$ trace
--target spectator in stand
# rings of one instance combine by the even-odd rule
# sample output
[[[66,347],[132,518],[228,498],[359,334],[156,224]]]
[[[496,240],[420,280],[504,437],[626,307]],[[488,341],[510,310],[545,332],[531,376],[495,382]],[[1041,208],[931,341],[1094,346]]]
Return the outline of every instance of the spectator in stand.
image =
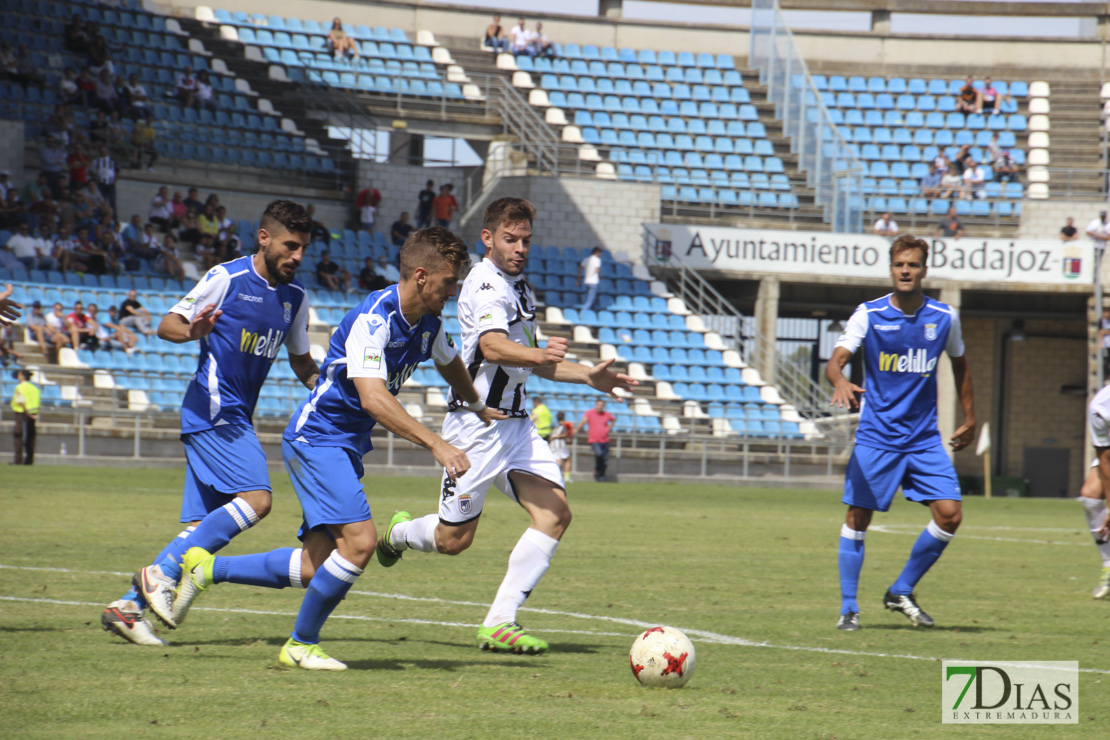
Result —
[[[91,163],[90,159],[80,144],[75,144],[67,156],[67,166],[69,174],[69,186],[71,191],[75,191],[86,188],[88,180],[88,168]]]
[[[313,242],[320,241],[324,243],[326,248],[330,248],[332,236],[330,230],[319,220],[315,216],[316,210],[313,204],[309,204],[305,207],[309,217],[312,221],[312,227],[311,238]]]
[[[407,222],[409,217],[408,212],[402,212],[398,220],[393,223],[391,227],[391,240],[393,245],[399,247],[403,246],[410,233],[413,231],[413,226]]]
[[[549,442],[553,454],[563,473],[564,483],[571,483],[572,466],[571,451],[567,448],[567,443],[574,435],[574,425],[565,420],[565,413],[561,411],[556,413],[556,421]]]
[[[127,115],[130,110],[131,106],[130,88],[128,87],[127,82],[122,76],[115,76],[113,85],[116,93],[117,103],[117,112],[123,115]]]
[[[154,269],[165,274],[176,280],[181,281],[185,280],[185,273],[180,261],[180,257],[173,234],[167,234],[162,241],[160,252],[154,263]],[[150,235],[154,236],[153,227],[149,231]]]
[[[87,54],[89,62],[89,68],[95,77],[105,70],[112,76],[115,72],[111,56],[110,48],[106,40],[95,23],[87,24],[90,41]]]
[[[73,265],[73,253],[77,246],[77,242],[72,233],[72,229],[68,222],[64,221],[59,228],[58,232],[51,255],[55,260],[59,269],[63,274],[69,271]]]
[[[513,53],[518,55],[525,54],[530,54],[531,50],[532,34],[525,27],[526,22],[524,17],[518,18],[518,25],[513,27],[510,32],[511,40],[511,48]]]
[[[100,316],[97,304],[90,303],[87,310],[89,319],[96,338],[99,349],[120,349],[128,353],[132,351],[136,342],[136,336],[126,328],[120,326],[109,316]]]
[[[110,215],[104,215],[97,225],[96,236],[96,242],[104,256],[105,274],[119,275],[122,271],[122,261],[124,257],[124,250],[120,238],[118,226]]]
[[[125,249],[129,254],[142,249],[143,223],[139,214],[134,214],[121,232],[121,238]],[[139,257],[145,258],[144,255],[138,254]]]
[[[20,43],[17,51],[14,55],[6,56],[0,50],[0,57],[3,61],[4,70],[12,81],[18,83],[25,90],[32,84],[40,87],[44,85],[45,79],[42,72],[34,61],[32,53],[25,43]],[[4,47],[10,48],[5,42]]]
[[[46,317],[43,315],[41,302],[37,300],[31,304],[31,311],[25,321],[25,326],[30,333],[33,339],[38,345],[42,354],[49,357],[47,342],[56,343],[53,334],[47,330]]]
[[[102,69],[98,76],[94,78],[95,90],[95,105],[106,113],[121,112],[121,103],[111,75],[107,69]]]
[[[0,202],[6,201],[8,192],[14,189],[14,185],[11,181],[10,176],[11,175],[10,170],[0,170]]]
[[[118,165],[115,160],[110,154],[107,145],[100,145],[98,151],[98,157],[91,162],[90,170],[99,191],[113,212],[117,212],[116,193],[116,180],[118,173]]]
[[[377,274],[372,257],[367,257],[363,267],[359,274],[358,284],[361,289],[368,292],[372,292],[386,288],[391,284],[382,276]]]
[[[988,155],[985,161],[989,161],[992,165],[996,161],[1001,157],[1002,151],[999,141],[999,137],[997,132],[993,132],[987,145]]]
[[[985,173],[982,167],[979,166],[974,159],[967,159],[967,165],[962,175],[964,187],[964,198],[984,199],[986,197],[985,184]]]
[[[431,222],[433,205],[436,195],[434,188],[434,180],[428,180],[424,189],[418,193],[418,205],[416,213],[416,228],[425,228],[432,225]]]
[[[1107,241],[1110,236],[1110,221],[1107,220],[1107,211],[1102,211],[1097,218],[1091,220],[1087,226],[1086,230],[1086,234],[1093,240],[1093,244],[1096,251],[1100,251],[1105,250]]]
[[[1017,182],[1019,168],[1009,149],[1004,149],[999,157],[993,164],[995,181],[1000,182],[1008,181]]]
[[[46,184],[55,192],[59,191],[63,174],[63,169],[67,169],[67,163],[68,153],[57,137],[53,135],[47,135],[46,144],[40,151],[39,156],[42,174],[46,175],[47,180]]]
[[[873,226],[873,233],[877,235],[892,239],[899,234],[898,224],[893,219],[889,211],[882,214],[880,218],[876,220]]]
[[[441,186],[439,195],[433,200],[433,210],[436,221],[436,225],[447,228],[459,208],[459,204],[452,194],[453,189],[453,185],[446,184]]]
[[[202,70],[197,76],[197,84],[194,99],[195,106],[198,111],[206,109],[214,113],[218,110],[218,102],[207,70]]]
[[[574,430],[574,435],[578,434],[584,425],[588,427],[588,442],[593,450],[595,459],[594,480],[601,483],[606,480],[610,443],[610,432],[616,421],[615,417],[605,410],[605,401],[599,399],[595,403],[595,408],[586,412],[581,420]]]
[[[41,396],[39,388],[31,382],[32,375],[30,370],[22,368],[16,371],[15,376],[18,382],[14,390],[10,406],[15,414],[15,422],[13,442],[14,465],[33,465],[35,446],[37,420],[39,416]]]
[[[83,66],[78,73],[74,81],[79,91],[78,94],[84,107],[91,107],[95,105],[96,97],[96,86],[94,78],[89,68]]]
[[[80,12],[75,12],[64,30],[64,41],[66,49],[78,55],[86,55],[88,51],[89,39],[86,28],[86,23]]]
[[[960,173],[957,168],[953,167],[945,172],[941,179],[941,192],[939,197],[943,199],[950,199],[962,195],[963,191],[963,180]]]
[[[199,200],[199,190],[195,188],[189,188],[187,197],[185,198],[184,203],[187,208],[192,208],[199,215],[204,209],[204,203]]]
[[[172,203],[170,199],[169,190],[168,186],[161,186],[154,197],[152,199],[148,214],[147,220],[157,225],[163,233],[167,233],[172,229],[178,227],[173,221],[173,212]]]
[[[950,237],[957,240],[963,235],[964,231],[963,227],[956,214],[956,209],[955,205],[950,205],[947,214],[938,224],[933,237]]]
[[[330,260],[330,252],[325,250],[320,253],[320,260],[316,267],[317,284],[330,290],[340,290],[345,293],[350,293],[350,274],[337,263]]]
[[[982,88],[979,92],[980,111],[987,115],[992,115],[997,113],[1001,113],[1001,100],[1012,101],[1012,98],[1008,95],[1000,95],[997,89],[994,85],[991,77],[987,76],[984,80],[984,84]]]
[[[199,240],[196,245],[195,254],[204,261],[206,271],[223,261],[218,239],[219,231],[219,221],[213,204],[210,200],[205,206],[204,211],[197,217],[197,230],[199,234]]]
[[[1077,229],[1074,225],[1074,219],[1071,217],[1067,217],[1065,226],[1060,229],[1060,238],[1062,242],[1076,241],[1078,238],[1078,234]]]
[[[8,191],[7,197],[0,210],[0,228],[7,230],[13,230],[17,229],[19,224],[27,220],[25,217],[26,208],[18,193],[14,188]]]
[[[223,256],[222,261],[226,261],[242,256],[242,241],[237,232],[237,226],[236,222],[227,217],[226,207],[221,205],[216,208],[216,216],[219,229],[217,236],[217,250]]]
[[[921,197],[930,199],[939,197],[941,193],[942,176],[938,171],[935,164],[930,164],[930,169],[928,174],[921,179],[920,183]]]
[[[99,343],[95,334],[95,329],[88,315],[84,310],[84,306],[81,301],[77,301],[72,312],[66,316],[66,323],[74,348],[90,349],[95,350]]]
[[[88,107],[91,102],[86,94],[77,83],[78,77],[76,70],[67,66],[63,72],[63,76],[58,85],[58,90],[59,98],[67,105],[77,105],[81,107]]]
[[[75,348],[80,347],[79,342],[74,344],[75,335],[71,332],[61,302],[53,303],[52,313],[46,315],[47,336],[53,341],[56,350],[60,351],[61,348],[68,346]],[[57,354],[55,354],[54,362],[57,362]]]
[[[171,200],[171,204],[174,218],[178,220],[179,224],[181,223],[188,209],[180,191],[174,191]]]
[[[119,309],[120,317],[120,325],[149,336],[155,332],[151,327],[151,315],[137,299],[137,292],[134,288],[127,293],[127,299],[121,302]]]
[[[174,91],[168,96],[178,100],[186,108],[194,106],[194,101],[197,90],[197,79],[191,66],[186,66],[185,70],[178,77]]]
[[[602,250],[601,246],[596,246],[591,250],[591,254],[582,260],[578,267],[576,278],[576,286],[585,285],[587,292],[586,298],[580,310],[585,311],[591,308],[596,299],[600,284],[602,260]]]
[[[126,85],[129,104],[125,114],[128,118],[137,119],[145,118],[148,111],[148,105],[149,97],[145,88],[141,83],[136,74],[131,74]]]
[[[555,52],[554,46],[543,32],[543,26],[542,22],[537,22],[535,31],[532,35],[531,54],[534,57],[555,57]]]
[[[77,231],[78,246],[74,257],[86,273],[99,276],[107,273],[109,269],[109,254],[103,250],[93,235],[93,230],[88,227],[81,226]]]
[[[956,155],[953,161],[954,168],[961,176],[972,157],[971,151],[972,144],[965,144],[960,146]]]
[[[353,57],[356,62],[360,59],[360,51],[356,42],[353,38],[347,35],[340,18],[335,17],[325,43],[327,48],[333,55],[336,60]]]
[[[91,182],[87,182],[83,190],[79,191],[92,206],[94,210],[96,220],[98,221],[105,215],[111,216],[114,220],[115,215],[108,202],[101,193],[95,183]]]
[[[134,156],[132,167],[142,169],[142,161],[144,154],[148,157],[147,170],[153,172],[158,156],[155,146],[157,137],[152,114],[148,113],[145,119],[138,120],[135,124],[131,140]]]
[[[9,253],[27,270],[37,269],[40,256],[35,245],[35,240],[27,223],[21,223],[17,232],[10,237],[5,246]]]
[[[501,52],[508,52],[509,48],[509,41],[505,36],[501,24],[501,18],[500,14],[494,14],[492,21],[486,28],[483,46],[491,49],[494,53]]]
[[[386,258],[387,257],[383,255],[379,257],[377,265],[377,272],[390,284],[398,283],[400,279],[399,269]]]
[[[135,249],[133,253],[140,258],[146,260],[152,267],[162,254],[163,246],[158,233],[153,224],[148,223],[144,226]],[[171,233],[166,237],[172,237]]]
[[[52,233],[56,230],[59,223],[59,208],[49,189],[44,189],[40,199],[31,205],[29,210],[33,216],[31,220],[33,230],[37,229],[43,233],[48,234]]]
[[[0,366],[6,367],[13,362],[19,364],[22,359],[22,354],[16,351],[14,347],[15,341],[16,328],[6,322],[0,324]]]
[[[356,195],[355,206],[360,226],[362,229],[372,233],[374,229],[374,225],[376,218],[376,211],[381,199],[381,193],[370,184]]]
[[[981,103],[979,91],[974,87],[974,76],[968,76],[966,80],[966,84],[961,88],[956,98],[956,110],[965,114],[979,113],[981,109]]]

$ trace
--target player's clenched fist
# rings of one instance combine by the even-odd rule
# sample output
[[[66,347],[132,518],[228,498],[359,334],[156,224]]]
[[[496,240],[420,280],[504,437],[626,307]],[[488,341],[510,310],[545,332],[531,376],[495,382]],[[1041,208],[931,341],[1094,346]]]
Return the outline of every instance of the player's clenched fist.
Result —
[[[550,337],[544,350],[543,364],[547,366],[555,365],[562,362],[568,350],[569,344],[567,338],[557,337]]]

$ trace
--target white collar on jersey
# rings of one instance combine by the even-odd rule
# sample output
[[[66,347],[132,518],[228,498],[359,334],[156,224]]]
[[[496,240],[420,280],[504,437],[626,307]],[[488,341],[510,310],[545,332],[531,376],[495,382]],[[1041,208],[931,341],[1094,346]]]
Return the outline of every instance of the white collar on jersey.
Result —
[[[249,268],[252,275],[256,277],[260,281],[270,290],[276,292],[276,287],[269,284],[267,280],[261,277],[254,264],[254,255],[249,255],[248,260]]]
[[[524,279],[524,272],[522,271],[520,275],[514,277],[506,274],[499,268],[495,264],[488,256],[483,258],[483,263],[488,263],[489,267],[509,283],[515,283]]]

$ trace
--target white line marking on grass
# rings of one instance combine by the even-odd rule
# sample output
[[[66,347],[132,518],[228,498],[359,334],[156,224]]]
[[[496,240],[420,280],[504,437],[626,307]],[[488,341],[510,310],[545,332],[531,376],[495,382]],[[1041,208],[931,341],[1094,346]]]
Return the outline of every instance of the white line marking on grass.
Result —
[[[974,540],[1017,543],[1024,544],[1039,544],[1063,546],[1090,547],[1090,542],[1078,542],[999,537],[968,535],[961,532],[957,536],[962,540]],[[892,524],[890,525],[871,525],[869,530],[889,534],[909,536],[917,536],[921,533],[917,525],[908,525]],[[911,527],[916,527],[911,531],[899,531],[894,527]],[[1072,532],[1078,530],[1062,530]]]
[[[705,643],[826,654],[939,662],[943,658],[910,654],[898,654],[809,646],[780,645],[764,641],[760,642],[698,629],[679,627],[686,634]],[[380,618],[358,615],[336,614],[329,618],[337,619],[381,623],[427,625],[444,627],[475,628],[475,624],[404,618]],[[608,622],[636,627],[638,630],[654,626],[658,623],[621,618],[545,609],[523,607],[523,611]],[[429,602],[453,605],[487,607],[482,603],[351,590],[350,593],[380,598]],[[228,614],[244,614],[295,618],[297,613],[287,612],[231,608],[193,607],[194,610]],[[100,603],[6,596],[0,596],[0,601],[11,601],[78,606],[101,607]],[[630,637],[627,632],[607,632],[590,630],[544,629],[543,632],[589,636]],[[1080,672],[1110,675],[1110,669],[1080,668]],[[20,566],[3,566],[15,568]]]

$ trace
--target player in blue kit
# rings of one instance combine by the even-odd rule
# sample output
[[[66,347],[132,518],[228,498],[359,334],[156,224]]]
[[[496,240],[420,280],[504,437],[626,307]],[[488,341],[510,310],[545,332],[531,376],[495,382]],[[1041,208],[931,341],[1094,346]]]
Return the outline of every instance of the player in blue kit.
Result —
[[[186,450],[187,468],[180,522],[189,524],[150,564],[135,575],[132,589],[102,612],[102,627],[140,645],[163,645],[142,614],[145,604],[168,626],[174,629],[184,618],[192,598],[174,601],[174,592],[181,575],[181,556],[193,545],[214,552],[267,515],[272,505],[266,458],[252,426],[252,415],[262,386],[282,345],[287,346],[290,367],[305,386],[313,389],[320,370],[309,355],[307,291],[294,277],[310,242],[312,220],[301,205],[277,199],[269,204],[261,217],[257,253],[214,267],[161,321],[157,336],[174,344],[200,340],[198,368],[186,390],[181,412],[181,438]]]
[[[467,455],[412,418],[394,396],[420,363],[432,357],[443,378],[484,424],[507,416],[481,403],[467,370],[439,318],[448,298],[456,294],[461,267],[469,260],[465,243],[445,228],[433,227],[413,232],[401,248],[401,283],[371,294],[345,317],[332,336],[318,386],[294,414],[283,436],[283,457],[304,513],[301,549],[285,548],[266,553],[233,557],[217,557],[198,547],[185,553],[186,576],[180,588],[198,591],[222,581],[275,588],[308,587],[291,636],[278,655],[282,665],[313,670],[344,670],[347,665],[326,655],[319,645],[319,633],[325,621],[357,579],[375,551],[377,535],[362,482],[363,456],[373,448],[370,435],[376,424],[427,449],[455,479],[471,468]]]
[[[882,598],[885,608],[902,612],[914,626],[932,627],[935,621],[917,605],[913,588],[942,554],[961,522],[961,497],[957,478],[937,425],[937,367],[942,351],[949,355],[964,419],[950,441],[953,451],[965,448],[972,441],[975,425],[972,383],[957,313],[952,307],[923,295],[922,282],[927,273],[928,244],[907,234],[894,241],[890,249],[890,270],[895,288],[891,294],[860,305],[851,317],[826,368],[826,376],[835,389],[831,404],[845,409],[861,407],[855,448],[847,467],[843,501],[849,508],[841,533],[839,555],[842,607],[837,629],[859,630],[857,591],[864,555],[864,539],[874,511],[888,511],[899,485],[907,499],[930,506],[933,518],[914,544],[906,566]],[[849,382],[841,371],[862,346],[866,390]],[[855,393],[864,393],[862,404],[857,402]]]

